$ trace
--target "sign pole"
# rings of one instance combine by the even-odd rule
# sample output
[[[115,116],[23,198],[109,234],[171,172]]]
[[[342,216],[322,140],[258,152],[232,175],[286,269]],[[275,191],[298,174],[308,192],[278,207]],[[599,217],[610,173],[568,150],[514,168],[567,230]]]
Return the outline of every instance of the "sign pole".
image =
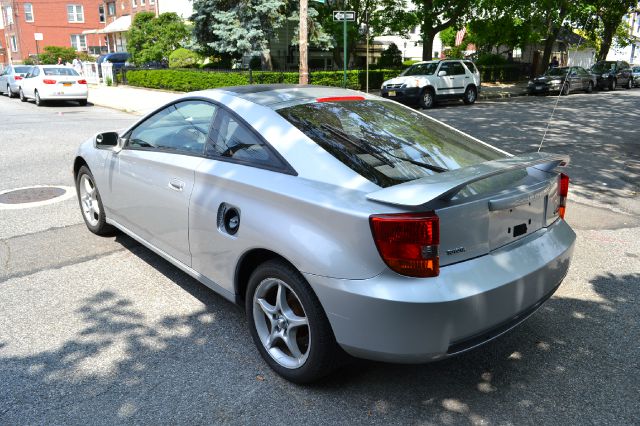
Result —
[[[344,72],[343,77],[343,87],[346,88],[347,86],[347,25],[346,12],[343,16],[343,56],[344,56],[343,63],[343,68]]]
[[[40,64],[39,51],[39,45],[38,41],[42,41],[43,39],[43,34],[41,33],[34,33],[34,37],[36,44],[37,58],[36,56],[37,62],[37,64]]]

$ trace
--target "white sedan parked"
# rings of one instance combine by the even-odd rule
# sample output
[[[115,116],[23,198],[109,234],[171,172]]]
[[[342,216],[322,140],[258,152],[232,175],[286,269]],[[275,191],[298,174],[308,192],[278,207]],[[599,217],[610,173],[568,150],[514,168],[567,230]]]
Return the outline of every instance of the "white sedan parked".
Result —
[[[45,101],[52,100],[70,100],[77,101],[82,105],[87,105],[88,90],[87,81],[78,74],[73,68],[57,65],[39,65],[33,67],[29,73],[20,81],[19,90],[20,101],[25,102],[29,99],[34,99],[37,106],[42,106]]]

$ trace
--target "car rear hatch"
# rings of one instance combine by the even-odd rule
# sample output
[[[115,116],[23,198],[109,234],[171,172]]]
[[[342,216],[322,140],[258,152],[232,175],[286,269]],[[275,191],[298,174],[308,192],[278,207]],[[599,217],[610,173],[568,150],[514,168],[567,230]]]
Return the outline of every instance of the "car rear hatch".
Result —
[[[560,197],[558,193],[559,174],[552,169],[568,164],[568,156],[545,153],[532,153],[525,155],[490,161],[426,177],[390,187],[368,194],[367,198],[371,200],[404,207],[416,211],[435,210],[440,222],[440,238],[439,253],[441,266],[458,262],[483,255],[524,238],[553,223],[559,216]]]

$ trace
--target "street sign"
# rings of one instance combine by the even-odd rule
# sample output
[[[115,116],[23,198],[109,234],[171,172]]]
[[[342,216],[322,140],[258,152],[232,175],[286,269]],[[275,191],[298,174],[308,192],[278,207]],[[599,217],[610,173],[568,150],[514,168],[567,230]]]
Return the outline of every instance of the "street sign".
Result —
[[[34,33],[34,37],[36,41],[42,41],[43,39],[43,33]]]
[[[355,17],[356,15],[355,11],[333,11],[333,20],[336,21],[355,21]]]

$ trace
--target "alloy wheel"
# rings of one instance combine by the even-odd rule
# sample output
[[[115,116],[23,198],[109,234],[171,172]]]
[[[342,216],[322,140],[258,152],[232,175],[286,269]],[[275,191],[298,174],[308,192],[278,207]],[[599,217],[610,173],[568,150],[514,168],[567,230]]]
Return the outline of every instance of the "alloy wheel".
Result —
[[[85,174],[80,178],[79,191],[83,214],[88,223],[92,226],[97,226],[100,218],[100,209],[97,197],[97,192],[96,187],[90,176]]]
[[[271,358],[284,368],[293,369],[301,367],[309,356],[311,341],[309,322],[302,304],[295,292],[282,280],[275,278],[267,278],[258,284],[253,299],[253,317],[255,326],[259,339]]]

